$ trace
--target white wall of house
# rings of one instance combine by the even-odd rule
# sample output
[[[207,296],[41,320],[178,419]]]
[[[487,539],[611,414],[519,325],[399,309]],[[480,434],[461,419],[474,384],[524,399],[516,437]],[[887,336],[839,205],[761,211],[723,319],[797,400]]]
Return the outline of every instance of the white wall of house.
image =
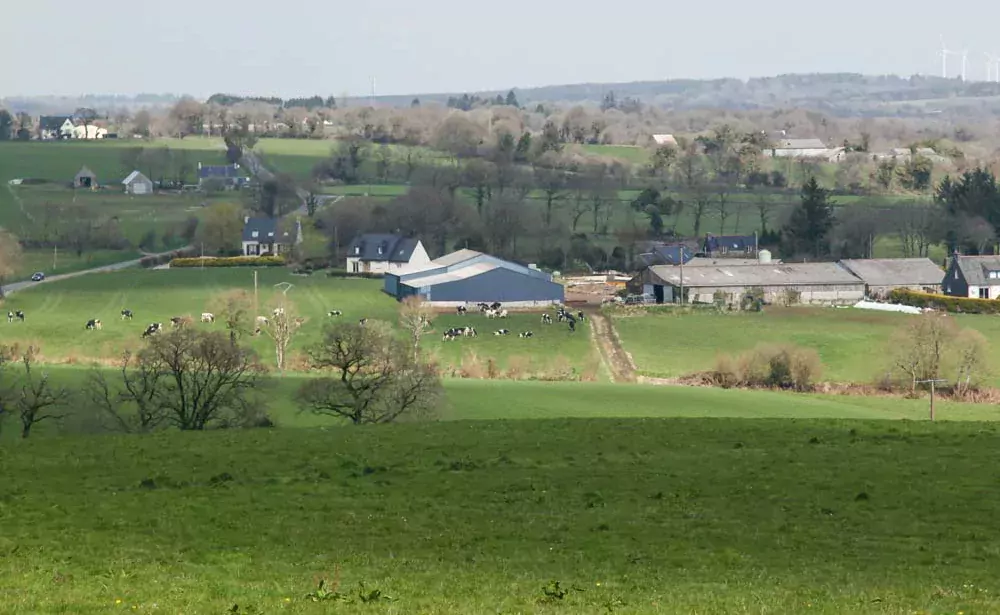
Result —
[[[969,285],[968,298],[996,299],[1000,299],[1000,285],[984,286]]]
[[[246,256],[270,256],[282,254],[281,244],[270,244],[253,241],[242,241],[242,254]]]
[[[421,265],[429,263],[431,260],[422,243],[418,241],[417,245],[414,249],[408,262],[373,261],[363,261],[356,257],[348,257],[346,260],[346,273],[386,273],[396,271],[412,265]]]

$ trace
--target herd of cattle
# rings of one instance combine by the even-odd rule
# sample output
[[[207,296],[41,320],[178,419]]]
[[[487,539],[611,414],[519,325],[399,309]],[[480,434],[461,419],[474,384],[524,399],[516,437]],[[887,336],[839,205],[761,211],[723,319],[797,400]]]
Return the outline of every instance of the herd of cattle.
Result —
[[[552,315],[545,313],[541,314],[541,325],[551,325],[555,322],[567,323],[570,332],[575,331],[577,322],[585,320],[585,315],[583,311],[578,311],[575,315],[561,305],[556,305],[556,318],[554,322]],[[495,302],[491,304],[485,303],[477,303],[480,313],[491,319],[496,318],[505,319],[509,317],[508,311],[502,308],[501,302]],[[444,341],[453,341],[461,337],[476,337],[477,333],[475,328],[471,326],[453,327],[445,331],[443,337]],[[511,334],[510,329],[502,328],[494,331],[494,336],[506,336]],[[458,315],[466,315],[470,312],[468,306],[458,306],[456,310]],[[525,339],[534,337],[534,333],[529,330],[519,333],[519,337]]]

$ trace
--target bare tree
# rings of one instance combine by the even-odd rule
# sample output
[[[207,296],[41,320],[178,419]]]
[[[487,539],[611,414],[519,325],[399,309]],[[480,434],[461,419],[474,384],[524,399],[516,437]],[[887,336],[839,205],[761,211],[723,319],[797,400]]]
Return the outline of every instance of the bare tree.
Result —
[[[274,343],[276,366],[279,370],[284,370],[287,350],[299,328],[301,322],[295,315],[294,305],[285,297],[292,286],[288,283],[283,283],[280,295],[273,303],[273,309],[263,330]]]
[[[58,409],[65,409],[70,397],[69,391],[61,387],[55,387],[51,382],[47,373],[42,373],[40,377],[34,372],[34,366],[37,361],[37,348],[29,347],[21,358],[24,371],[18,395],[14,402],[14,406],[19,415],[21,426],[21,438],[28,438],[34,425],[49,420],[62,420],[68,414],[57,412]]]
[[[388,327],[370,321],[364,326],[352,323],[340,323],[326,328],[321,341],[310,350],[312,366],[329,374],[322,377],[310,379],[298,391],[298,398],[303,410],[323,415],[345,418],[356,424],[392,422],[402,417],[416,417],[428,414],[436,407],[444,392],[434,366],[414,360],[409,348],[394,336]]]
[[[166,374],[156,362],[139,360],[130,352],[126,351],[122,357],[120,365],[120,388],[113,385],[108,379],[104,370],[97,368],[91,373],[87,385],[86,392],[94,406],[101,409],[105,417],[111,421],[111,429],[127,433],[147,433],[156,429],[167,421],[169,417],[164,406],[160,403],[159,394],[163,386],[162,380]]]
[[[253,331],[255,315],[251,313],[253,309],[253,301],[250,293],[244,290],[233,290],[216,296],[210,303],[210,310],[223,319],[230,336],[230,340],[234,343],[247,334]]]
[[[926,380],[939,379],[942,373],[942,369],[950,344],[957,337],[958,329],[953,318],[942,314],[925,314],[917,317],[894,334],[890,342],[890,349],[894,366],[905,375],[910,382],[911,392],[915,392],[918,380]]]
[[[983,334],[973,329],[965,329],[954,339],[955,389],[958,394],[962,395],[975,388],[985,377],[989,372],[988,360],[989,354],[989,342]]]
[[[400,325],[408,334],[413,350],[414,361],[419,361],[419,350],[421,338],[429,331],[432,325],[433,310],[420,296],[414,295],[403,300],[400,312]]]

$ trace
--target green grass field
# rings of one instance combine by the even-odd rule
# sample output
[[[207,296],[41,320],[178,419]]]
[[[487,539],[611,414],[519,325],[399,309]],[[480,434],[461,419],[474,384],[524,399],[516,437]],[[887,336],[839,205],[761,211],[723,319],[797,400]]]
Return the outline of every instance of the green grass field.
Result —
[[[145,437],[108,436],[29,440],[0,448],[0,597],[7,611],[29,613],[325,613],[345,611],[371,613],[985,613],[999,610],[1000,530],[994,520],[1000,500],[989,458],[1000,444],[996,426],[985,424],[931,424],[843,421],[607,420],[480,421],[353,428],[166,433]],[[355,604],[311,600],[320,578]]]
[[[908,315],[875,312],[866,310],[798,307],[788,308],[770,307],[760,314],[718,314],[704,312],[681,315],[659,312],[635,316],[615,317],[614,322],[625,348],[633,357],[640,371],[652,376],[675,377],[712,369],[719,353],[739,354],[763,342],[790,343],[816,349],[824,365],[823,379],[836,382],[874,382],[889,369],[889,343],[893,332],[913,317]],[[1000,337],[1000,320],[990,316],[954,315],[960,327],[977,329],[989,339]],[[992,365],[1000,365],[1000,347],[990,346]]]
[[[83,362],[113,359],[125,350],[141,346],[141,334],[148,322],[168,322],[171,317],[189,315],[197,321],[202,312],[213,311],[212,299],[230,289],[254,290],[251,269],[208,269],[136,270],[94,274],[42,285],[11,295],[3,307],[23,310],[27,316],[25,323],[1,324],[4,342],[38,345],[49,362]],[[434,331],[425,338],[424,349],[447,367],[461,368],[471,356],[477,359],[471,363],[485,370],[490,358],[500,370],[516,369],[524,377],[556,371],[577,376],[595,373],[597,361],[591,349],[586,324],[572,334],[563,326],[541,326],[538,313],[513,313],[508,320],[489,320],[478,314],[461,317],[447,312],[436,319]],[[260,269],[258,282],[260,313],[265,315],[279,298],[274,285],[286,281],[294,285],[287,298],[305,321],[292,347],[294,353],[312,341],[329,319],[327,312],[338,308],[346,321],[367,318],[397,323],[398,302],[381,292],[382,280],[334,279],[324,275],[296,276],[283,269]],[[480,336],[444,342],[441,334],[449,327],[469,324],[476,327]],[[269,363],[274,352],[266,339],[257,339],[254,346]],[[84,331],[85,322],[93,318],[103,320],[103,331]],[[119,320],[122,308],[132,309],[136,319],[131,322]],[[502,327],[513,331],[511,336],[497,337],[491,334]],[[529,329],[536,334],[533,339],[519,339],[516,334]],[[199,326],[223,328],[222,323]]]
[[[114,250],[100,250],[88,251],[79,256],[73,251],[65,251],[56,252],[46,249],[30,249],[23,252],[23,257],[15,274],[10,281],[16,281],[29,278],[35,272],[42,271],[48,276],[73,272],[102,266],[124,261],[140,258],[140,253],[136,251]]]

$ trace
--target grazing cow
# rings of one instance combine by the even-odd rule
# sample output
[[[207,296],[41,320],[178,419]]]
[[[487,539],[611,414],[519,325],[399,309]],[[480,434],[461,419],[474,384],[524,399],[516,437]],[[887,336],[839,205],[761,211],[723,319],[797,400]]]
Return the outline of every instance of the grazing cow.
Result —
[[[542,324],[547,324],[549,325],[553,324],[552,317],[548,314],[542,314],[541,319]]]
[[[92,319],[87,321],[86,326],[86,330],[102,330],[102,324],[99,319]]]
[[[575,319],[571,319],[569,322],[569,328],[570,332],[574,332],[575,330],[576,323]]]
[[[533,337],[533,332],[529,331],[526,331],[519,334],[520,339],[521,338],[529,338]]]
[[[24,322],[25,318],[25,316],[24,312],[20,310],[16,310],[14,313],[14,317],[18,319],[19,321]]]
[[[284,310],[283,308],[279,307],[280,308],[275,308],[272,312],[273,317],[277,317],[283,315],[285,311]]]
[[[502,309],[495,313],[497,313],[497,317],[503,319],[508,318],[508,312],[506,309]]]
[[[147,327],[142,335],[143,338],[145,338],[160,332],[162,329],[162,323],[150,323]]]
[[[130,320],[130,322],[133,318],[133,313],[131,310],[127,309],[122,309],[121,312],[121,319],[124,320]]]
[[[201,322],[206,323],[214,323],[215,319],[214,314],[210,313],[201,313]]]
[[[12,311],[8,311],[7,316],[8,323],[12,323],[14,318],[14,314]]]
[[[368,322],[368,318],[363,318],[359,320],[359,324],[362,326],[363,326]]]
[[[477,333],[474,327],[469,326],[464,328],[464,335],[468,337],[477,337]]]
[[[451,341],[455,340],[458,336],[454,335],[449,331],[444,333],[443,337],[443,341]]]
[[[582,311],[578,311],[577,314],[577,319],[581,321],[584,321],[585,319],[585,313]]]
[[[509,335],[510,331],[507,329],[501,329],[494,332],[495,337],[496,336],[504,336]]]
[[[487,318],[491,319],[496,317],[497,316],[497,312],[492,309],[487,307],[483,312],[483,313]]]
[[[466,315],[469,309],[465,306],[458,306],[456,309],[458,315]]]
[[[328,316],[331,317],[338,317],[343,315],[341,314],[343,314],[341,310],[332,310],[328,312]]]
[[[174,317],[170,318],[171,327],[177,327],[182,325],[183,319],[182,317]]]
[[[256,324],[258,327],[258,331],[260,326],[267,326],[269,323],[269,319],[265,317],[261,316],[257,316],[256,319]]]
[[[500,309],[502,305],[500,302],[493,302],[489,307],[495,311],[501,310]]]

